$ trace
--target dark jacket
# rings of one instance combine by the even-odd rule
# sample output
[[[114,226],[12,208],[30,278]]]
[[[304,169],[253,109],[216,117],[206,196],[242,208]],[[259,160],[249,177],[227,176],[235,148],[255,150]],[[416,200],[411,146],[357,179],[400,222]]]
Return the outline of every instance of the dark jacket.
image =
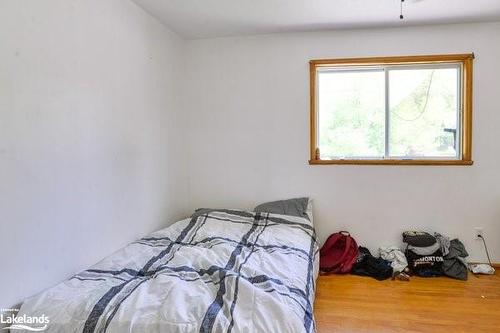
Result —
[[[444,274],[450,277],[462,280],[467,280],[468,276],[467,266],[465,259],[468,255],[467,251],[461,241],[457,239],[452,239],[450,243],[449,253],[444,257],[443,270]]]
[[[352,269],[351,274],[365,276],[369,276],[374,278],[378,280],[384,280],[389,278],[393,275],[393,270],[389,262],[381,258],[377,258],[371,255],[370,251],[364,247],[359,247],[359,251],[358,258]]]

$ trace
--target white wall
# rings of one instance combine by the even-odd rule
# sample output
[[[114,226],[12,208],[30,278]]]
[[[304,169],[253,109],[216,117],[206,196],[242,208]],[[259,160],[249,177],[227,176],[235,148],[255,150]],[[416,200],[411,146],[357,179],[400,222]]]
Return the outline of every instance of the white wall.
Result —
[[[186,168],[182,135],[185,118],[179,110],[179,82],[181,78],[183,42],[129,0],[1,0],[0,5],[0,252],[1,256],[0,293],[0,308],[14,305],[24,298],[56,284],[113,252],[130,241],[159,228],[187,214]]]
[[[482,244],[473,239],[474,225],[483,227],[494,260],[500,263],[500,155],[498,132],[500,121],[500,86],[497,82],[500,77],[500,23],[409,28],[268,35],[191,41],[187,45],[187,63],[186,108],[189,112],[190,207],[236,207],[251,208],[258,202],[304,195],[308,195],[315,199],[315,222],[321,242],[333,231],[349,230],[360,243],[374,250],[381,245],[399,244],[402,230],[413,228],[438,231],[462,239],[471,253],[471,260],[485,260]],[[456,53],[476,52],[473,151],[475,165],[470,167],[392,166],[308,166],[309,128],[309,87],[308,60],[319,58]]]
[[[0,2],[0,254],[2,261],[0,279],[0,307],[9,307],[91,265],[132,240],[184,216],[197,207],[233,207],[250,208],[262,201],[305,195],[315,198],[315,221],[321,242],[333,231],[349,229],[360,243],[375,249],[380,245],[399,243],[401,230],[412,228],[431,229],[462,238],[475,260],[485,260],[481,244],[473,239],[473,226],[483,226],[494,261],[500,261],[500,186],[498,137],[500,86],[494,82],[500,77],[500,23],[254,36],[184,42],[128,0],[4,0]],[[467,52],[475,51],[474,167],[317,166],[308,166],[308,59],[323,58]]]

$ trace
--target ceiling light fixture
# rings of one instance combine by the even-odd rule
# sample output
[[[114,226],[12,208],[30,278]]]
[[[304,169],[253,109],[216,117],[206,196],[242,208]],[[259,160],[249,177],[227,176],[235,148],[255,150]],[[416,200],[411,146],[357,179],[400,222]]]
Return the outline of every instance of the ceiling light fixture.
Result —
[[[400,5],[400,19],[402,20],[404,19],[403,10],[403,4],[405,0],[401,0]]]

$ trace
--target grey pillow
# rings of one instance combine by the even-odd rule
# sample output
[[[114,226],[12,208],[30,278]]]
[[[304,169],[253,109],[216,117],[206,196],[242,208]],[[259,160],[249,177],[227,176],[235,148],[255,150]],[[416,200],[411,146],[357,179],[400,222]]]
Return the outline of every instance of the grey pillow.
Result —
[[[303,198],[296,198],[292,199],[269,202],[258,205],[254,209],[255,212],[265,212],[269,213],[286,215],[302,217],[311,220],[307,212],[308,208],[309,198],[305,197]]]

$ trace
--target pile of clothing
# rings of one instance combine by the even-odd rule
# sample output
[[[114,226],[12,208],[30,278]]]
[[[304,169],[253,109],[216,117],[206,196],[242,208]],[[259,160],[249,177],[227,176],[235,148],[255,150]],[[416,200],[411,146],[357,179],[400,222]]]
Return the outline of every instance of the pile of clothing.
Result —
[[[332,234],[325,243],[320,252],[320,270],[325,273],[349,273],[364,276],[369,276],[379,280],[391,278],[405,281],[409,281],[411,275],[424,277],[447,276],[462,280],[467,280],[468,266],[466,259],[468,253],[460,240],[456,239],[451,240],[447,237],[437,233],[431,234],[426,232],[416,231],[405,231],[403,235],[403,242],[407,245],[404,252],[396,246],[384,247],[379,248],[379,257],[374,257],[366,247],[358,246],[356,241],[352,238],[348,232],[343,232]]]
[[[384,280],[391,277],[393,274],[393,269],[389,261],[383,259],[374,257],[367,248],[360,246],[359,249],[358,257],[355,264],[352,266],[351,274],[365,276],[370,276],[378,280]]]
[[[405,252],[411,272],[415,275],[425,277],[432,277],[445,275],[454,278],[462,280],[467,280],[467,265],[466,258],[468,254],[464,246],[460,240],[456,239],[451,240],[447,237],[437,233],[433,235],[426,232],[416,231],[408,231],[403,233],[403,242],[408,245]]]
[[[393,279],[396,279],[405,281],[409,281],[410,278],[407,259],[404,253],[398,247],[394,246],[388,247],[380,247],[379,249],[380,257],[390,263],[393,270]]]
[[[379,280],[384,280],[392,277],[407,281],[409,280],[409,275],[406,274],[405,270],[408,266],[406,258],[403,252],[398,247],[386,247],[380,248],[380,257],[374,257],[367,248],[360,246],[357,259],[351,270],[351,274],[363,276],[369,276]]]

